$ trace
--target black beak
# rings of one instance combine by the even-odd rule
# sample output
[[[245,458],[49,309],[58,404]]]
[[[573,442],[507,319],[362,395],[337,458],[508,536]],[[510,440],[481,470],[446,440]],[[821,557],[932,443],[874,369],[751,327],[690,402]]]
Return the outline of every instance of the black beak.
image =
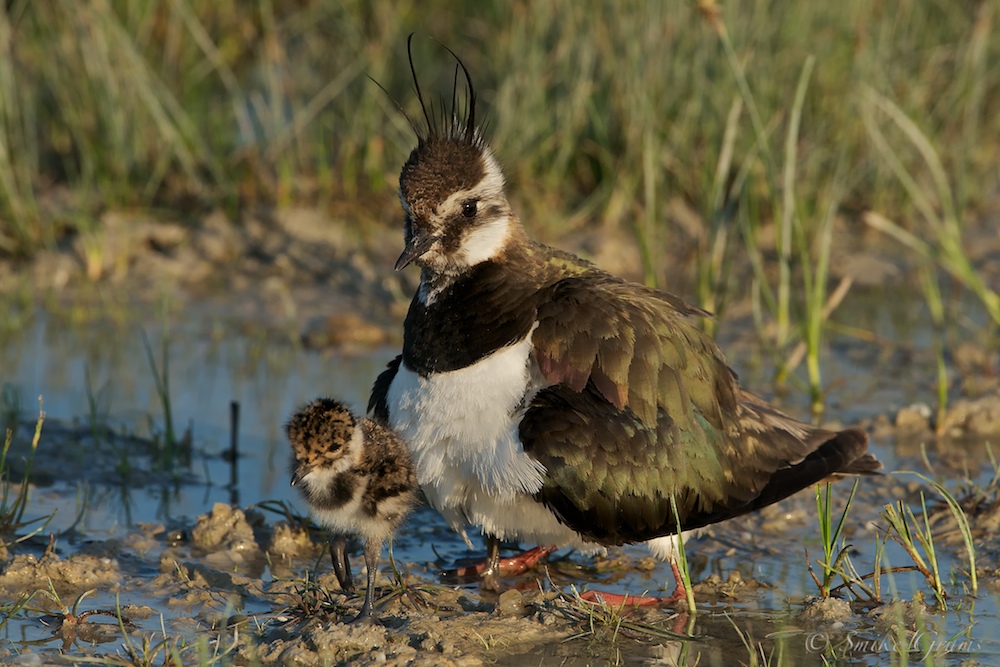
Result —
[[[422,230],[415,230],[407,242],[405,249],[399,257],[395,265],[395,270],[400,271],[427,252],[433,243],[437,241],[439,237]]]
[[[308,467],[304,466],[296,466],[293,471],[290,483],[290,486],[296,486],[309,471]]]

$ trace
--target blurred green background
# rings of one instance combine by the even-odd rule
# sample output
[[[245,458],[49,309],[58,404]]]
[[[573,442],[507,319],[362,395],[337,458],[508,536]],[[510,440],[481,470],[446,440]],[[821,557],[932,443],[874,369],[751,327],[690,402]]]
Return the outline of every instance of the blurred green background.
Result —
[[[396,174],[414,139],[394,105],[364,75],[377,79],[411,114],[417,113],[404,47],[408,32],[435,37],[458,53],[474,76],[493,142],[522,201],[531,202],[530,225],[546,225],[544,210],[554,208],[592,219],[664,220],[668,199],[679,196],[709,222],[727,201],[741,200],[766,222],[779,213],[786,140],[796,88],[810,57],[814,57],[793,150],[797,214],[807,220],[837,177],[842,207],[880,210],[910,229],[920,222],[919,212],[872,133],[877,132],[915,182],[932,186],[924,155],[879,104],[884,99],[911,120],[940,156],[960,216],[971,214],[997,184],[1000,131],[1000,46],[996,38],[997,3],[942,0],[688,3],[633,2],[435,2],[111,0],[14,0],[0,10],[0,253],[27,255],[93,222],[96,211],[119,207],[163,208],[175,213],[222,205],[311,203],[393,196]],[[431,39],[417,40],[415,58],[432,94],[450,96],[451,61]]]

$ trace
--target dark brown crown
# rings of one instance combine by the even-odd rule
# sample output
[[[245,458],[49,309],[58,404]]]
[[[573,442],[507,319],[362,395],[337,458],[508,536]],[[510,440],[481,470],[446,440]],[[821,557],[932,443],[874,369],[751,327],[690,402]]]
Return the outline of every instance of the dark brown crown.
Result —
[[[456,191],[472,187],[482,179],[484,174],[482,155],[484,144],[476,125],[476,97],[470,74],[454,52],[444,47],[455,58],[456,64],[450,107],[443,102],[437,107],[425,101],[418,79],[412,55],[412,41],[414,36],[411,32],[407,42],[409,62],[415,90],[422,109],[424,123],[421,127],[407,117],[419,141],[403,167],[400,178],[400,194],[408,202],[422,201],[434,206]],[[459,103],[459,70],[464,74],[466,85],[464,110]]]
[[[401,172],[400,179],[400,193],[404,200],[412,205],[416,202],[425,202],[434,207],[455,192],[473,187],[483,179],[485,173],[482,155],[479,148],[447,139],[433,139],[421,143],[412,151]]]

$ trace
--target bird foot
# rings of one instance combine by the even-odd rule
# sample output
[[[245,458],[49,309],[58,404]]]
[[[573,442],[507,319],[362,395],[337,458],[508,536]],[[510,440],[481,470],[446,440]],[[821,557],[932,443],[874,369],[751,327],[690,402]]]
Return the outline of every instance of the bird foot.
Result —
[[[348,625],[359,626],[368,626],[377,624],[377,620],[373,613],[367,613],[363,610],[357,616],[350,620],[344,623]]]
[[[672,604],[678,600],[676,593],[666,598],[645,595],[639,596],[618,594],[592,590],[588,590],[580,595],[581,599],[589,603],[614,607],[646,607],[666,605]]]
[[[586,591],[579,596],[584,600],[591,603],[623,608],[630,607],[670,606],[686,599],[686,590],[681,583],[678,575],[677,585],[673,593],[667,597],[649,596],[643,595],[639,596],[616,594],[593,590]]]
[[[519,575],[534,568],[541,559],[552,553],[557,549],[553,546],[546,547],[538,546],[512,557],[500,559],[497,571],[498,575],[504,577],[511,577]]]
[[[556,547],[544,547],[538,546],[511,557],[499,559],[495,572],[498,577],[511,577],[519,575],[535,567],[540,560],[555,551]],[[458,560],[456,569],[444,571],[444,576],[457,579],[470,579],[489,575],[490,564],[488,559],[467,558]]]

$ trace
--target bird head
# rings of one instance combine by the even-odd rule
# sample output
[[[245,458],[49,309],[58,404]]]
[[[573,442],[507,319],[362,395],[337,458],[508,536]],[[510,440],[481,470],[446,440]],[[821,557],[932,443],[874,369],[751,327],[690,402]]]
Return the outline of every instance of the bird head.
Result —
[[[515,223],[505,192],[505,181],[499,164],[476,124],[476,98],[470,75],[455,53],[456,66],[451,106],[437,110],[425,104],[413,63],[411,34],[408,43],[411,71],[424,118],[422,127],[410,121],[419,141],[402,168],[399,191],[404,217],[405,248],[394,267],[399,270],[413,263],[434,274],[458,275],[468,268],[498,255],[509,239]],[[464,73],[466,84],[465,109],[458,109],[458,71]]]
[[[303,481],[311,472],[333,470],[340,467],[339,462],[344,461],[352,451],[358,431],[356,420],[348,407],[334,399],[322,398],[313,401],[293,414],[286,426],[286,431],[293,453],[291,485],[295,485]]]

